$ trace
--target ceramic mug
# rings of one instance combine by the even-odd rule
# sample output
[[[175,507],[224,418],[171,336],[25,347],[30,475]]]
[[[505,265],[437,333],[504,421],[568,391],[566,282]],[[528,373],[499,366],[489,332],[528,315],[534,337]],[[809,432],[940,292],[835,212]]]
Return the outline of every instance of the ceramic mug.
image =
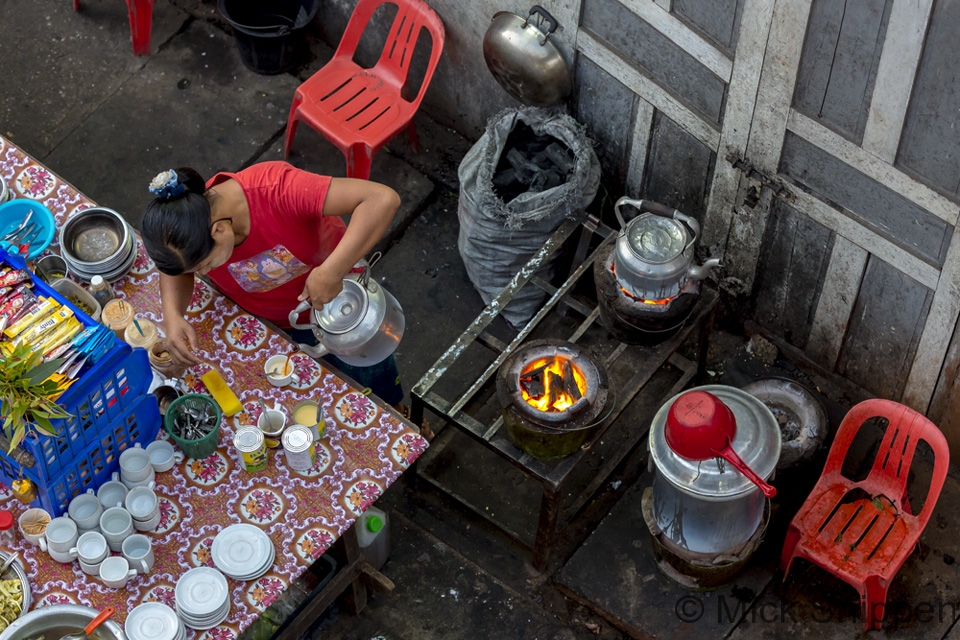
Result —
[[[285,412],[275,409],[268,409],[258,417],[257,425],[260,430],[266,433],[273,434],[281,432],[285,427],[287,418]]]
[[[145,480],[137,481],[131,481],[125,480],[123,481],[129,490],[139,487],[145,487],[152,489],[156,486],[155,477],[155,473],[151,467],[149,476]]]
[[[103,508],[98,498],[93,489],[88,489],[87,493],[81,494],[73,498],[70,502],[68,508],[68,515],[74,520],[79,530],[84,531],[96,530],[99,526],[99,519],[103,512]]]
[[[112,507],[105,510],[101,516],[100,522],[100,526],[102,534],[107,541],[109,548],[113,551],[117,552],[121,551],[123,540],[133,533],[133,519],[129,512],[125,509],[121,507]]]
[[[155,562],[155,558],[150,538],[142,534],[134,534],[125,539],[122,545],[122,551],[123,557],[127,559],[129,565],[139,573],[146,574],[153,568]]]
[[[103,508],[106,509],[111,507],[122,506],[128,490],[127,486],[119,481],[119,474],[114,473],[116,479],[104,483],[97,491],[97,496]]]
[[[150,457],[146,451],[142,449],[139,443],[136,443],[134,447],[128,448],[121,453],[119,458],[120,470],[120,479],[129,486],[128,482],[139,482],[145,480],[153,473],[153,469]]]
[[[78,539],[78,529],[76,524],[73,520],[66,516],[60,516],[52,520],[47,526],[44,534],[48,553],[55,552],[59,554],[66,554],[75,546]]]
[[[136,531],[143,532],[151,532],[155,531],[161,519],[161,515],[158,509],[151,518],[143,521],[135,519],[133,520],[133,524]]]
[[[80,536],[75,547],[76,552],[76,556],[79,561],[82,570],[89,575],[99,575],[99,567],[101,562],[108,556],[110,552],[107,541],[101,533],[97,532],[88,532]]]
[[[61,552],[53,549],[48,549],[48,553],[52,559],[58,562],[65,563],[70,563],[77,558],[76,548],[74,547],[65,552]]]
[[[278,387],[283,387],[289,384],[292,380],[295,369],[293,362],[288,361],[287,355],[276,355],[267,359],[264,368],[264,374],[271,385]],[[274,370],[280,375],[270,375]],[[283,370],[286,366],[286,371]]]
[[[99,577],[104,584],[110,587],[117,589],[124,587],[129,579],[137,575],[136,571],[130,568],[129,564],[126,558],[121,556],[112,556],[107,558],[100,564],[99,573]]]
[[[143,521],[150,520],[155,514],[159,513],[159,501],[157,496],[151,488],[147,487],[136,487],[131,489],[127,495],[124,503],[126,510],[130,513],[134,520]]]
[[[23,512],[18,519],[18,523],[20,531],[24,539],[34,546],[38,546],[43,551],[47,550],[45,535],[45,525],[42,530],[36,525],[31,526],[31,523],[36,523],[45,517],[48,524],[52,519],[49,513],[45,510],[41,508],[30,508]]]
[[[182,453],[175,450],[174,446],[169,442],[165,440],[156,440],[148,445],[146,449],[155,472],[164,472],[170,470],[174,465],[183,461],[184,457]]]

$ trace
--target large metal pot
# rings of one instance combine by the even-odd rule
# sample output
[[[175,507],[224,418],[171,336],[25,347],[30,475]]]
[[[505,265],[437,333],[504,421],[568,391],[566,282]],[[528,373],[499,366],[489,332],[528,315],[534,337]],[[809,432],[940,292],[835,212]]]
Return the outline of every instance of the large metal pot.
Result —
[[[39,636],[55,640],[67,634],[81,632],[100,612],[90,607],[66,604],[45,606],[30,612],[17,619],[0,634],[0,640],[22,640]],[[90,638],[98,640],[127,640],[121,625],[111,619],[100,624]]]
[[[761,522],[767,499],[754,482],[736,470],[720,463],[717,459],[695,460],[678,455],[670,446],[666,438],[666,426],[670,409],[685,392],[670,399],[655,415],[649,434],[651,462],[655,469],[653,485],[653,515],[659,528],[676,546],[697,553],[727,553],[751,539]],[[737,388],[720,385],[709,385],[694,389],[708,392],[720,399],[734,414],[738,426],[731,445],[738,455],[760,478],[769,479],[775,471],[781,448],[780,432],[776,419],[768,408],[753,396]]]
[[[559,27],[557,21],[543,8],[535,5],[531,9],[528,17],[524,18],[511,12],[499,12],[494,15],[483,41],[484,58],[495,79],[515,98],[524,104],[543,107],[558,104],[571,93],[572,81],[569,69],[561,53],[548,37]],[[540,26],[545,21],[548,25],[547,31],[543,31]],[[535,25],[531,18],[536,15],[541,16]]]
[[[677,296],[688,280],[701,280],[708,276],[712,269],[720,265],[719,259],[709,259],[701,267],[694,264],[694,247],[700,231],[699,223],[693,218],[664,205],[644,200],[635,200],[623,196],[615,205],[615,213],[621,227],[614,251],[614,266],[617,278],[621,285],[633,297],[644,300],[663,300]],[[635,206],[641,213],[627,223],[621,212],[622,205]]]
[[[370,279],[368,267],[358,279],[344,279],[342,292],[320,310],[311,309],[311,324],[298,323],[299,314],[311,308],[310,301],[304,301],[288,315],[292,328],[312,330],[320,344],[316,346],[300,344],[300,349],[313,357],[321,357],[328,354],[333,354],[348,364],[362,367],[372,365],[382,361],[394,352],[404,332],[405,322],[402,309],[396,298],[374,280]]]

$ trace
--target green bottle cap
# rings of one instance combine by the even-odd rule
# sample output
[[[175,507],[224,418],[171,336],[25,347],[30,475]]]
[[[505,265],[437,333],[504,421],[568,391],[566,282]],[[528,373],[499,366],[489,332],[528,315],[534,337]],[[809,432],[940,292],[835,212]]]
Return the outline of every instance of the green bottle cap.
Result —
[[[384,523],[381,517],[374,515],[372,515],[367,518],[366,523],[366,527],[369,531],[373,533],[377,533],[382,530]]]

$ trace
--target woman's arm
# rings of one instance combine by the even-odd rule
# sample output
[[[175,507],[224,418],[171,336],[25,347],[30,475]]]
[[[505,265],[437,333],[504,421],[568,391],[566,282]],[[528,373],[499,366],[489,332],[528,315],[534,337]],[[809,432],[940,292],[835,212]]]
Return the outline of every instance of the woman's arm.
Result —
[[[201,360],[194,355],[198,348],[195,331],[184,317],[193,293],[194,283],[194,273],[187,273],[176,276],[171,276],[160,273],[160,284],[161,304],[167,349],[174,364],[178,366],[189,366],[200,364]]]
[[[309,298],[315,308],[320,308],[335,297],[342,290],[342,280],[354,265],[372,249],[386,231],[400,205],[400,197],[393,189],[385,185],[364,180],[345,178],[332,178],[324,204],[323,215],[330,216],[350,215],[350,221],[342,239],[329,257],[308,276],[304,290],[298,299],[303,300]]]

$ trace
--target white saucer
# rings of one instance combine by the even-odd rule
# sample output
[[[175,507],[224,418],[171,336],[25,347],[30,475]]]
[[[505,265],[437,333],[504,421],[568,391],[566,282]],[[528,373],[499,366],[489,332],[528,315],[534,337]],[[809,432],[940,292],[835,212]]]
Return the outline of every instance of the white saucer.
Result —
[[[139,605],[130,611],[124,624],[124,631],[130,640],[178,640],[186,633],[175,611],[166,605],[158,602],[147,602]]]
[[[189,570],[182,575],[175,588],[176,605],[178,613],[185,614],[190,617],[201,618],[219,612],[225,603],[229,607],[229,595],[228,586],[225,576],[218,570],[208,567],[198,567]]]
[[[245,580],[254,575],[260,575],[272,564],[275,554],[273,543],[265,532],[254,526],[246,524],[235,524],[226,528],[216,536],[211,547],[211,557],[215,565],[226,575],[238,580]]]
[[[194,617],[184,613],[178,610],[178,614],[183,623],[183,626],[196,630],[206,630],[217,626],[229,616],[230,604],[227,600],[219,609],[208,616]]]
[[[269,555],[261,566],[255,569],[239,575],[230,575],[231,578],[241,581],[247,581],[256,579],[267,573],[272,566],[275,558],[275,551],[272,547]]]

